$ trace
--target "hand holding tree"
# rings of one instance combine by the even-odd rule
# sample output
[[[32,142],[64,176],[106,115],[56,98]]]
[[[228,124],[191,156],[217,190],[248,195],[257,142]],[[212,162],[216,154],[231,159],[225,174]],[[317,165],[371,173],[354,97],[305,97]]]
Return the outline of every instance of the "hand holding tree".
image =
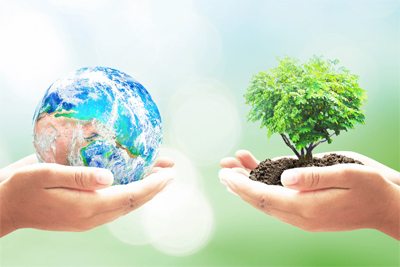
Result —
[[[376,229],[400,241],[400,187],[392,182],[400,181],[400,173],[370,159],[364,162],[365,166],[353,164],[338,165],[327,167],[317,167],[292,169],[283,173],[282,182],[285,187],[268,185],[248,179],[249,171],[258,165],[258,161],[247,151],[238,151],[236,155],[239,160],[232,158],[226,158],[221,161],[221,165],[224,169],[220,171],[221,182],[228,186],[232,191],[254,207],[284,222],[311,232],[338,231],[345,231],[365,228]],[[360,161],[366,158],[365,156],[356,157],[357,153],[347,152]]]

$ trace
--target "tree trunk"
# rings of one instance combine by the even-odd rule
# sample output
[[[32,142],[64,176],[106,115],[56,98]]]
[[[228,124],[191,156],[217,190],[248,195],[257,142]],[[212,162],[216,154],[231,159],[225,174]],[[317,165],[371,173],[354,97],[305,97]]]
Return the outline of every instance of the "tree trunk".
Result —
[[[306,154],[301,156],[299,160],[302,161],[307,161],[312,160],[313,157],[311,152],[307,152]]]

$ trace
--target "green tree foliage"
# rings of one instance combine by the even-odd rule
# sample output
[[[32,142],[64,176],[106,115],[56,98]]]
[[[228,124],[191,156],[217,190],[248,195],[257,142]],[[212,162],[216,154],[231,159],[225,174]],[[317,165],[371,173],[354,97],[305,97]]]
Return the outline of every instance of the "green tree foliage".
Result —
[[[332,135],[339,135],[341,130],[353,129],[356,123],[364,124],[365,111],[359,108],[366,102],[366,91],[360,87],[358,83],[359,77],[343,67],[338,68],[338,60],[331,61],[315,56],[308,62],[300,65],[299,60],[288,56],[278,59],[279,65],[269,70],[260,72],[252,77],[251,84],[245,95],[246,103],[251,105],[251,109],[247,117],[249,121],[261,120],[261,128],[266,127],[268,131],[268,138],[275,133],[280,133],[286,145],[290,147],[299,159],[312,159],[311,151],[318,145],[324,142],[332,143]]]

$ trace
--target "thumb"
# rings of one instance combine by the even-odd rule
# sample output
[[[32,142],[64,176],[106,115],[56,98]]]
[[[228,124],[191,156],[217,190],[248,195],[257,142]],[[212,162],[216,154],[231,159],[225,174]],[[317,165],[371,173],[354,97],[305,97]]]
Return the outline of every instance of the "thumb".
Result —
[[[124,186],[125,194],[130,195],[134,195],[136,199],[146,202],[152,199],[156,195],[160,192],[166,187],[174,181],[175,173],[174,169],[170,168],[164,168],[156,173],[150,175],[144,179]],[[122,192],[118,192],[118,199],[125,196]]]
[[[38,168],[33,171],[33,175],[38,177],[42,182],[42,186],[46,188],[57,188],[61,187],[85,190],[96,190],[108,187],[112,184],[113,180],[114,180],[113,175],[109,170],[100,168],[86,167],[77,167],[67,166],[55,164],[48,164],[44,163],[42,164],[37,164]]]
[[[284,171],[281,176],[281,182],[285,187],[301,191],[307,191],[330,188],[352,188],[357,182],[358,178],[363,166],[356,164],[341,164],[337,165],[324,167],[315,167],[297,168]]]

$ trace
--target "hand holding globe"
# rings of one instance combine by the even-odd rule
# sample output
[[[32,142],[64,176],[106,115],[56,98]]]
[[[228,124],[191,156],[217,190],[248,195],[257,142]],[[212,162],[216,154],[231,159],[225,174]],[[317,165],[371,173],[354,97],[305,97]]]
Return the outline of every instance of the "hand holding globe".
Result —
[[[0,238],[20,228],[30,228],[55,231],[85,231],[114,220],[138,208],[151,199],[173,181],[174,173],[173,169],[174,161],[169,158],[160,158],[155,162],[155,167],[146,179],[131,184],[110,186],[113,181],[113,177],[109,171],[97,168],[85,167],[74,167],[48,163],[39,163],[35,155],[31,155],[19,161],[0,170],[0,181],[6,180],[1,185],[0,201],[3,205],[1,211],[1,225]],[[105,171],[103,175],[99,176],[99,171]],[[102,178],[99,184],[98,177]]]
[[[1,193],[0,202],[5,203],[1,210],[1,237],[19,228],[31,228],[56,231],[85,231],[114,220],[138,208],[151,199],[173,181],[174,173],[173,169],[174,161],[169,158],[157,158],[162,141],[162,133],[161,118],[157,107],[144,87],[127,74],[109,68],[95,67],[81,69],[58,80],[48,89],[37,107],[34,117],[34,145],[37,153],[0,170]]]

